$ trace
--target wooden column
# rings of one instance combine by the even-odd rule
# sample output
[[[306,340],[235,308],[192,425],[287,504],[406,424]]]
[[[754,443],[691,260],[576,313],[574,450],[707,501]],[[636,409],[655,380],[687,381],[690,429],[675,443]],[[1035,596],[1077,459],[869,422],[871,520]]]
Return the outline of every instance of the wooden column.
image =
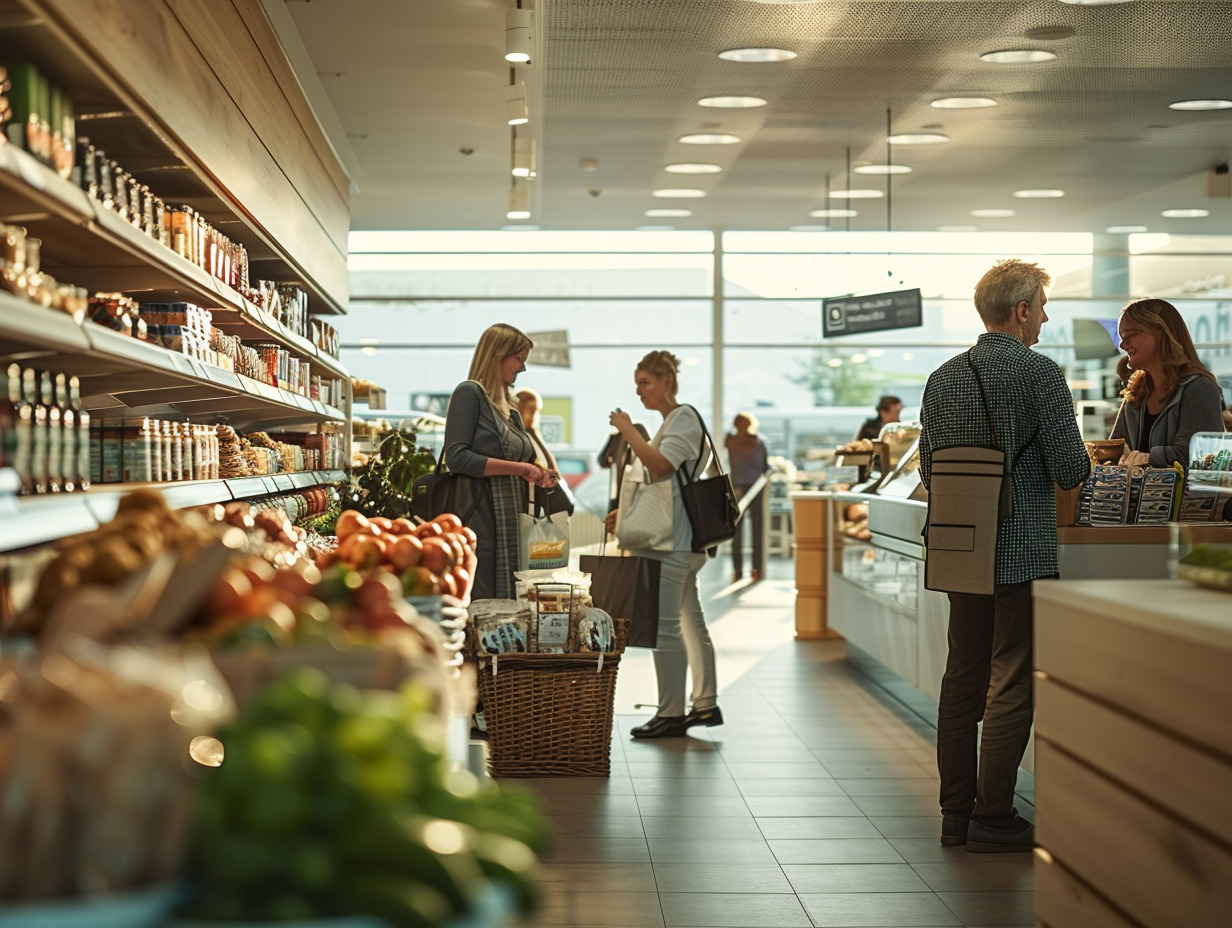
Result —
[[[829,537],[833,527],[833,501],[825,494],[797,494],[792,497],[793,511],[796,583],[796,637],[805,640],[841,640],[842,636],[829,628],[827,614],[827,589],[829,566],[826,561]]]

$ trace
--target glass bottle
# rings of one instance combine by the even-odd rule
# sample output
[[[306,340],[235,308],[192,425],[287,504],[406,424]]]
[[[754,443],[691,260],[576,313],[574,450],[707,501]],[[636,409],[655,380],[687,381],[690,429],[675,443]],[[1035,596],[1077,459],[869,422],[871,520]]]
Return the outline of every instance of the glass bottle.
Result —
[[[22,393],[22,370],[19,364],[9,364],[6,373],[6,388],[0,402],[0,466],[11,467],[17,472],[22,484],[21,492],[31,492],[31,471],[32,409],[24,401]]]
[[[55,401],[54,382],[53,375],[49,372],[43,372],[40,379],[40,405],[45,410],[46,446],[46,485],[48,493],[60,493],[63,489],[63,448],[62,413]]]
[[[91,416],[89,411],[83,408],[80,393],[80,382],[78,377],[70,376],[68,380],[69,398],[69,405],[74,414],[76,427],[75,451],[76,455],[76,489],[80,491],[89,490],[91,483],[91,455],[90,448],[91,426]]]
[[[48,493],[47,476],[47,409],[39,402],[39,382],[36,372],[32,369],[26,369],[23,373],[23,398],[31,410],[32,435],[31,448],[31,491],[35,494],[44,494]]]
[[[59,413],[61,428],[60,464],[61,488],[63,492],[73,492],[77,489],[78,479],[77,467],[78,457],[76,446],[77,436],[76,414],[71,405],[68,390],[67,376],[61,372],[55,376],[54,391],[54,401]]]

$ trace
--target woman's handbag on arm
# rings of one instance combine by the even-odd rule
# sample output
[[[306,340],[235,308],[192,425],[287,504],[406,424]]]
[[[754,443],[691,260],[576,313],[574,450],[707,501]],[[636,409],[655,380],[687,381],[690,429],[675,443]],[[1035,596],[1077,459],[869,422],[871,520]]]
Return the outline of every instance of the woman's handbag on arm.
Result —
[[[615,534],[621,548],[663,551],[672,551],[674,546],[674,527],[672,487],[669,479],[654,481],[640,460],[636,460],[628,467],[621,484],[615,529]]]
[[[713,442],[704,421],[695,408],[689,406],[697,416],[703,431],[703,437],[693,475],[686,475],[684,465],[677,469],[676,476],[682,499],[692,530],[692,549],[694,553],[708,552],[712,554],[718,545],[733,538],[741,514],[730,476],[723,471]],[[697,471],[708,446],[711,457],[714,476],[698,478]]]
[[[465,525],[472,519],[487,489],[483,479],[463,474],[452,474],[447,469],[443,451],[433,471],[414,480],[412,488],[411,511],[413,515],[428,521],[443,513],[452,513],[457,515]]]

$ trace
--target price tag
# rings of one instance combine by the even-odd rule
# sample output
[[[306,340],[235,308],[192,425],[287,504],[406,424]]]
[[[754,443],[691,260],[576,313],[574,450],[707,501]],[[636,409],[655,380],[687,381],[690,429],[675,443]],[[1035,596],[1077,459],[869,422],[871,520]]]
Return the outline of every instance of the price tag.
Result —
[[[295,489],[296,485],[291,475],[285,474],[273,475],[273,479],[278,490],[283,491],[290,491]]]

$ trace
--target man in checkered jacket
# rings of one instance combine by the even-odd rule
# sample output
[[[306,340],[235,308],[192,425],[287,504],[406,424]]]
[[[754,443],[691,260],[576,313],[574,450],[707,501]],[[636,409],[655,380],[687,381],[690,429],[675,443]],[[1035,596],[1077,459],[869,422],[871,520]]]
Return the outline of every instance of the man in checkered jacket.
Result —
[[[1068,490],[1082,483],[1091,468],[1076,421],[1072,395],[1056,362],[1031,350],[1047,317],[1045,288],[1051,284],[1051,275],[1037,265],[1008,259],[995,265],[977,284],[973,300],[986,329],[969,355],[965,352],[945,363],[929,377],[921,403],[920,471],[926,489],[930,484],[932,450],[955,446],[992,444],[991,414],[1000,446],[1012,466],[1013,516],[999,524],[993,595],[950,594],[949,652],[939,700],[937,744],[943,818],[941,844],[981,852],[1032,850],[1034,829],[1012,806],[1017,774],[1029,737],[1033,714],[1032,667],[1032,580],[1057,576],[1058,562],[1054,483]],[[987,393],[988,415],[983,404],[973,364]],[[984,722],[982,741],[977,725]]]

